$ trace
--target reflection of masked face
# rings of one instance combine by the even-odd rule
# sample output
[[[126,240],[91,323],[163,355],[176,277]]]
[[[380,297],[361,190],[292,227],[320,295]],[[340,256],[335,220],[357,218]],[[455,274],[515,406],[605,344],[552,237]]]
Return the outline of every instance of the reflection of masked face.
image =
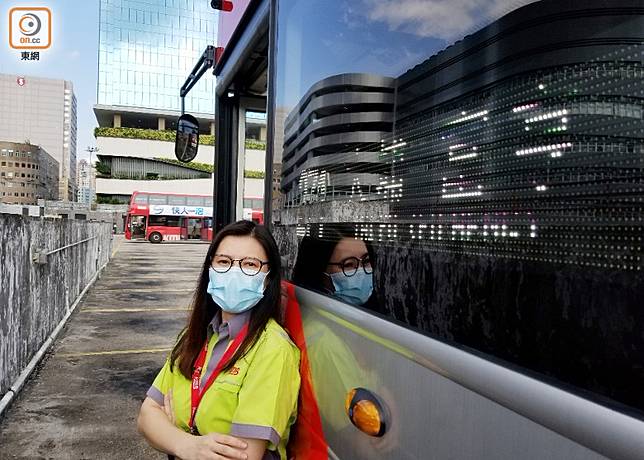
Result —
[[[362,305],[366,303],[373,291],[373,275],[365,273],[363,270],[358,270],[355,275],[348,277],[341,272],[329,274],[335,289],[334,295],[349,303],[356,305]]]

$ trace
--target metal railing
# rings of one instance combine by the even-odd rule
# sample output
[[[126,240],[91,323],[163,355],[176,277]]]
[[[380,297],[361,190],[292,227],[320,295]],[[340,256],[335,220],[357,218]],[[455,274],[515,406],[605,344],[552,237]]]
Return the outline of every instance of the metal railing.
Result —
[[[64,250],[84,243],[97,238],[97,236],[93,236],[58,248],[49,251],[39,250],[33,252],[32,257],[32,261],[37,264],[47,264],[47,256],[60,252]]]

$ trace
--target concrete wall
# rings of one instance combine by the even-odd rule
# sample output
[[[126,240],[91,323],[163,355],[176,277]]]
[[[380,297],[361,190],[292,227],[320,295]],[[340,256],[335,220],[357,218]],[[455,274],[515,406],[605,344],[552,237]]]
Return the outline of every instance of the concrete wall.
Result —
[[[213,194],[213,179],[144,180],[112,179],[96,178],[96,193],[114,195],[130,195],[134,191],[141,191],[170,193]],[[127,156],[146,158],[175,158],[174,149],[174,143],[165,141],[146,140],[104,137],[97,137],[97,145],[101,153],[106,155]],[[265,171],[265,150],[245,149],[245,170]],[[260,179],[244,179],[244,196],[264,196],[264,181]],[[214,146],[200,145],[196,161],[210,164],[214,163]]]
[[[260,150],[250,149],[246,148],[245,151],[245,170],[265,171],[265,150]]]
[[[123,156],[143,158],[161,158],[176,159],[175,154],[175,144],[172,142],[152,140],[130,139],[124,138],[98,137],[96,140],[100,154],[118,156]],[[265,168],[265,151],[246,148],[245,151],[246,165],[245,169],[250,170],[259,170],[263,171]],[[210,164],[214,164],[214,147],[201,144],[198,149],[198,154],[194,161]]]
[[[100,268],[109,260],[112,248],[112,223],[36,218],[5,214],[0,214],[0,397],[4,395],[66,313],[66,311]],[[47,256],[47,264],[37,265],[32,262],[31,255],[33,249],[53,250],[93,236],[97,238]]]
[[[174,142],[161,141],[155,140],[102,137],[96,139],[100,154],[106,155],[125,156],[144,158],[162,158],[175,159],[175,146]],[[214,158],[214,146],[202,145],[199,146],[197,156],[194,161],[210,164],[213,164]]]
[[[106,179],[104,178],[96,178],[96,190],[98,194],[123,195],[130,195],[135,191],[141,191],[167,193],[185,193],[211,195],[213,192],[213,178],[199,179],[157,180]]]
[[[244,181],[244,197],[264,197],[264,179],[255,179],[246,178]]]
[[[165,180],[147,180],[107,179],[97,178],[97,193],[101,194],[124,195],[129,195],[134,191],[158,192],[163,193],[184,193],[210,195],[213,193],[213,179]],[[243,196],[264,196],[264,179],[257,179],[245,178],[244,183],[245,192]]]

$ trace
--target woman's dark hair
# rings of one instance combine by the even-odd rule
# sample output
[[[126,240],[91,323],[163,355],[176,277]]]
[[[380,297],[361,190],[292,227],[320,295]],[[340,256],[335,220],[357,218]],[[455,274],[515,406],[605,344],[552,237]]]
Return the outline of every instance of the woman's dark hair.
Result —
[[[322,291],[326,290],[323,283],[323,277],[334,250],[338,243],[344,238],[355,238],[355,229],[351,226],[347,224],[325,224],[321,227],[316,224],[311,224],[308,228],[307,236],[304,236],[299,246],[297,258],[293,271],[293,283],[313,290]],[[370,257],[372,254],[370,244],[366,243]]]
[[[356,238],[355,228],[349,224],[339,223],[325,225],[310,224],[299,246],[296,262],[293,270],[292,279],[295,284],[306,288],[328,294],[333,294],[325,283],[325,274],[328,264],[337,244],[344,238]],[[380,313],[384,312],[375,290],[369,298],[361,307],[365,309]],[[377,262],[372,244],[368,240],[364,240],[372,265],[376,268]]]
[[[192,312],[189,319],[188,325],[181,335],[171,354],[170,361],[171,369],[175,364],[186,378],[191,379],[195,361],[207,338],[207,326],[221,309],[207,292],[209,281],[209,271],[213,257],[222,240],[228,236],[249,236],[257,240],[262,246],[267,255],[269,270],[264,296],[251,311],[248,333],[238,349],[227,362],[222,370],[224,372],[232,367],[256,342],[270,318],[279,321],[281,287],[280,280],[281,267],[279,253],[276,242],[266,227],[250,221],[240,221],[229,224],[217,233],[208,250],[192,301]]]

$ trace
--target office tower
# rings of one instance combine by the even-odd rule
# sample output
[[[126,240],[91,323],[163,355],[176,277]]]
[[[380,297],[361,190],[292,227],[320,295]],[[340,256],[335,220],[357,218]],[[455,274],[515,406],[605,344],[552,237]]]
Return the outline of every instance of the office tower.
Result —
[[[59,189],[56,195],[62,200],[76,200],[76,162],[77,116],[76,99],[71,81],[5,74],[0,74],[0,100],[4,109],[0,113],[0,140],[12,142],[39,145],[59,163]]]
[[[174,131],[181,109],[179,90],[206,46],[215,44],[218,18],[208,2],[196,0],[154,0],[145,2],[134,0],[100,0],[99,49],[97,103],[94,108],[99,125],[96,134],[98,151],[97,178],[97,201],[127,201],[134,190],[173,192],[212,193],[212,177],[210,172],[189,165],[169,164],[168,160],[174,160]],[[207,74],[192,90],[186,100],[186,111],[196,116],[200,122],[202,134],[213,135],[215,78]],[[214,149],[211,137],[203,136],[196,162],[212,165]]]
[[[77,180],[78,186],[78,202],[86,204],[92,204],[95,198],[95,177],[93,169],[88,161],[84,160],[80,160],[78,163],[78,176]]]
[[[59,163],[40,146],[31,144],[0,141],[0,202],[11,204],[37,204],[38,199],[57,200],[59,188]]]

